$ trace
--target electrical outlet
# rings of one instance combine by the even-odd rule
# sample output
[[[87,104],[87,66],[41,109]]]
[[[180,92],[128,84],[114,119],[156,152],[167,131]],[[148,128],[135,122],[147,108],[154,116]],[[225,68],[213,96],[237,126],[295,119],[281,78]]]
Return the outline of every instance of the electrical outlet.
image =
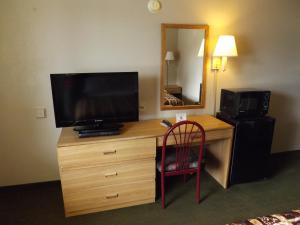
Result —
[[[140,105],[139,107],[139,111],[142,112],[146,111],[145,110],[145,106]]]
[[[46,108],[42,107],[36,107],[35,110],[35,117],[39,119],[42,118],[47,118],[47,112]]]

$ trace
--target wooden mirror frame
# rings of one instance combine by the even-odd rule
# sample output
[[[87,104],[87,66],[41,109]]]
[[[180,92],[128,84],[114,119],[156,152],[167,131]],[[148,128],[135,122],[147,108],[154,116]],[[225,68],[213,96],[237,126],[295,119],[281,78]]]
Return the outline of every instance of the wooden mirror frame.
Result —
[[[203,25],[181,24],[167,24],[163,23],[162,25],[161,23],[161,58],[160,91],[160,108],[162,111],[167,110],[175,110],[192,109],[205,108],[206,88],[206,80],[207,64],[208,54],[207,56],[208,42],[208,38],[209,26],[207,25]],[[167,28],[180,29],[203,29],[205,32],[204,36],[205,40],[204,54],[203,59],[203,60],[202,83],[200,104],[196,105],[171,106],[163,104],[164,82],[164,71],[165,73],[164,66],[164,60],[166,52],[166,29],[169,29]]]

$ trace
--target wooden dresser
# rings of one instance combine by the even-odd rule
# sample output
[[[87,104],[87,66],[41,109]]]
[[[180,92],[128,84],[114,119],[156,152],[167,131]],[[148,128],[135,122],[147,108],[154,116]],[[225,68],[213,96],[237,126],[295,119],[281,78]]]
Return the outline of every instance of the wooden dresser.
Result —
[[[138,204],[155,202],[155,162],[156,140],[153,138],[142,138],[144,139],[104,142],[62,147],[58,147],[58,157],[65,209],[66,216],[70,216],[134,205]]]
[[[155,165],[156,147],[162,145],[162,138],[167,129],[159,124],[161,119],[136,122],[125,123],[120,135],[102,137],[78,138],[71,128],[63,128],[57,145],[58,159],[66,216],[71,216],[112,209],[153,202],[155,201]],[[208,155],[206,170],[226,189],[228,176],[231,153],[231,146],[233,130],[232,126],[213,117],[209,116],[191,116],[187,118],[198,122],[204,127],[206,134],[206,139],[210,146],[210,151]],[[170,122],[175,122],[171,118]]]

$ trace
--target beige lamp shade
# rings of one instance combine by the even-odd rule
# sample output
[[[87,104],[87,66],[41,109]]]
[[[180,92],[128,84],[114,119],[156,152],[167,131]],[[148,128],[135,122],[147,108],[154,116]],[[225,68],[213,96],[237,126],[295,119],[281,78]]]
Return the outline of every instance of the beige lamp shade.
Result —
[[[174,53],[171,51],[167,51],[165,58],[166,61],[174,61],[175,59]]]
[[[226,57],[231,57],[238,56],[235,39],[234,36],[230,35],[220,35],[218,39],[215,50],[214,51],[213,56]]]
[[[204,49],[205,43],[205,39],[202,39],[202,41],[199,49],[198,56],[199,57],[203,57],[204,55]]]

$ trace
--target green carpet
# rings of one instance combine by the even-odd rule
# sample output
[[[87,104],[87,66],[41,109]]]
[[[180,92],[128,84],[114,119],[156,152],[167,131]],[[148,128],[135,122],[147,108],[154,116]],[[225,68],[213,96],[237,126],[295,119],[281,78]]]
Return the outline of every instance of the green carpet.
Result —
[[[0,225],[7,225],[103,225],[183,225],[223,225],[228,223],[258,216],[287,211],[296,208],[300,208],[300,151],[283,154],[277,154],[272,157],[272,176],[268,179],[261,181],[231,186],[228,190],[225,190],[219,185],[208,175],[204,172],[202,179],[201,204],[196,204],[194,199],[195,193],[195,181],[194,176],[184,184],[182,178],[175,180],[170,180],[174,187],[169,189],[166,195],[167,205],[167,209],[161,209],[160,199],[155,203],[97,213],[81,216],[66,218],[64,216],[62,197],[59,182],[52,182],[39,184],[0,188]]]

